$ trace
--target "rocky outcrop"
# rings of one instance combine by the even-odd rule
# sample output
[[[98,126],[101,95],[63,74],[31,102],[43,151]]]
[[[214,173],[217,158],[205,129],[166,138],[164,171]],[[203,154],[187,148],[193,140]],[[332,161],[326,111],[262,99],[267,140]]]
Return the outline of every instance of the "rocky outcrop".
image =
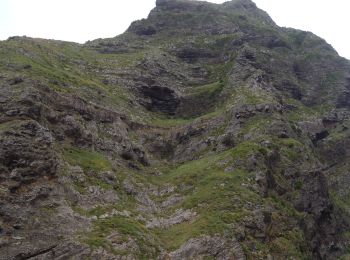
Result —
[[[317,144],[318,141],[320,141],[328,136],[329,134],[328,130],[325,127],[322,121],[323,120],[319,120],[315,122],[299,122],[299,127],[306,133],[307,133],[310,138],[314,144]]]
[[[229,239],[215,236],[213,237],[203,236],[205,237],[194,238],[188,241],[177,250],[169,254],[169,258],[174,260],[179,259],[194,259],[206,257],[215,257],[215,259],[237,259],[241,260],[246,259],[242,249],[239,244],[235,239]]]
[[[64,191],[58,183],[59,173],[59,159],[54,149],[54,140],[49,130],[32,120],[14,120],[2,124],[0,138],[2,144],[0,149],[1,159],[1,208],[0,212],[1,220],[1,242],[0,251],[1,259],[25,259],[34,258],[39,259],[50,252],[61,246],[63,235],[71,235],[78,229],[82,229],[87,221],[80,216],[75,215],[71,208],[66,204]]]
[[[148,18],[132,23],[127,32],[114,38],[94,40],[83,45],[24,37],[14,37],[0,43],[0,259],[326,259],[346,258],[349,244],[350,210],[348,185],[350,160],[349,61],[340,58],[331,46],[312,33],[278,27],[267,14],[249,0],[233,0],[220,5],[200,1],[178,0],[158,0]]]
[[[190,221],[196,217],[197,213],[190,210],[187,210],[179,209],[168,219],[161,218],[157,219],[154,219],[147,223],[146,226],[148,228],[154,228],[158,227],[163,228],[168,228],[173,225],[179,224],[188,221]]]
[[[14,193],[24,185],[27,185],[46,178],[48,180],[56,177],[58,163],[58,159],[53,149],[53,138],[50,132],[38,123],[38,122],[30,120],[26,121],[20,121],[14,120],[2,124],[1,134],[0,138],[1,142],[0,157],[1,155],[1,181],[3,185],[7,187],[10,192]]]
[[[314,257],[318,259],[325,259],[329,256],[329,252],[335,252],[340,250],[339,245],[340,247],[339,241],[335,240],[334,235],[342,231],[339,226],[337,227],[337,222],[335,219],[333,206],[329,198],[329,194],[326,179],[323,173],[319,171],[314,172],[311,172],[306,175],[303,180],[303,189],[302,187],[300,198],[296,206],[297,209],[307,213],[312,218],[305,217],[302,224],[305,230],[306,237],[312,249],[313,249]]]

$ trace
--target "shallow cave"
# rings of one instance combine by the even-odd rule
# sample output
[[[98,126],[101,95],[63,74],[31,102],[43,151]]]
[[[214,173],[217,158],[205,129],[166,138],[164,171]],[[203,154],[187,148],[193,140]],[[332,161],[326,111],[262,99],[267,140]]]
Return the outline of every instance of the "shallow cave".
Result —
[[[140,90],[141,94],[147,99],[149,100],[142,102],[145,107],[149,110],[152,111],[161,112],[170,115],[175,115],[175,114],[180,103],[180,101],[176,94],[174,90],[171,89],[166,87],[156,86],[142,86]]]

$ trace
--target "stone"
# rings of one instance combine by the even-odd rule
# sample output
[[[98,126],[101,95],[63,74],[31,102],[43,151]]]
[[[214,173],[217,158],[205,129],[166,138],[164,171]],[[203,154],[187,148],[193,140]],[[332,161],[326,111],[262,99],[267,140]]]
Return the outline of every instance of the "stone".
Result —
[[[108,39],[98,39],[82,44],[25,37],[12,37],[0,44],[0,259],[228,259],[341,259],[346,257],[350,226],[347,213],[349,207],[350,129],[349,95],[350,85],[350,62],[339,56],[328,43],[310,32],[280,27],[250,0],[233,0],[220,5],[201,1],[177,0],[158,0],[147,18],[132,23],[124,34]]]
[[[234,239],[231,240],[216,236],[212,237],[206,236],[191,239],[184,244],[177,250],[169,254],[170,259],[194,259],[206,257],[214,257],[217,259],[237,259],[241,260],[246,259],[242,249],[238,242]]]
[[[166,229],[170,227],[171,226],[184,222],[193,220],[197,215],[197,213],[190,210],[177,209],[175,212],[171,217],[167,219],[161,218],[152,219],[151,221],[146,224],[146,227],[151,229],[152,228],[162,228]]]

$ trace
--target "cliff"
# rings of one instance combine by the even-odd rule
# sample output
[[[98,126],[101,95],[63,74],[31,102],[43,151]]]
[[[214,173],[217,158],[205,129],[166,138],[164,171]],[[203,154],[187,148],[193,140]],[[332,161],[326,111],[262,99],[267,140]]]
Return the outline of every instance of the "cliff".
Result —
[[[133,22],[125,33],[114,38],[95,40],[82,44],[14,36],[0,44],[0,259],[290,259],[346,259],[349,241],[350,125],[350,62],[339,56],[333,48],[322,39],[311,33],[277,26],[268,15],[249,0],[233,0],[220,5],[197,1],[181,0],[159,0],[147,19]]]

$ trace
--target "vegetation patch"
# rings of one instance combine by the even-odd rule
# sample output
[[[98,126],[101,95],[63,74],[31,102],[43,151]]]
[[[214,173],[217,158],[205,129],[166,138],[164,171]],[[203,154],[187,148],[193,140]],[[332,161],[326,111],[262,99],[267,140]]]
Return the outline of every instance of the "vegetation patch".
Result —
[[[97,152],[84,150],[76,148],[70,148],[72,149],[65,150],[64,153],[64,158],[69,164],[79,166],[86,172],[92,172],[96,173],[104,171],[108,171],[112,170],[112,166],[110,162],[101,154]]]
[[[159,249],[157,245],[158,242],[148,230],[144,225],[133,219],[128,217],[118,216],[114,216],[114,217],[106,219],[101,220],[101,219],[95,221],[93,231],[87,235],[87,236],[83,241],[93,248],[102,247],[106,249],[115,254],[122,255],[130,254],[131,252],[129,249],[117,250],[113,247],[111,243],[107,238],[112,232],[116,232],[120,235],[119,242],[121,244],[128,241],[132,237],[135,241],[137,245],[139,250],[136,251],[136,255],[137,255],[142,259],[147,259],[152,258],[159,254]]]
[[[186,209],[191,209],[197,213],[197,217],[191,222],[187,222],[172,226],[166,229],[157,229],[153,232],[158,236],[164,247],[170,250],[174,250],[180,247],[184,243],[191,238],[203,235],[210,235],[221,234],[225,231],[229,231],[229,225],[240,222],[249,212],[244,210],[244,204],[249,201],[256,203],[261,199],[258,194],[247,187],[254,182],[253,176],[245,171],[236,170],[232,173],[225,172],[223,168],[222,161],[233,161],[232,150],[200,159],[192,162],[188,162],[168,170],[160,179],[161,183],[171,183],[179,187],[183,186],[191,188],[184,190],[178,189],[176,192],[186,196],[184,201],[179,207]]]

